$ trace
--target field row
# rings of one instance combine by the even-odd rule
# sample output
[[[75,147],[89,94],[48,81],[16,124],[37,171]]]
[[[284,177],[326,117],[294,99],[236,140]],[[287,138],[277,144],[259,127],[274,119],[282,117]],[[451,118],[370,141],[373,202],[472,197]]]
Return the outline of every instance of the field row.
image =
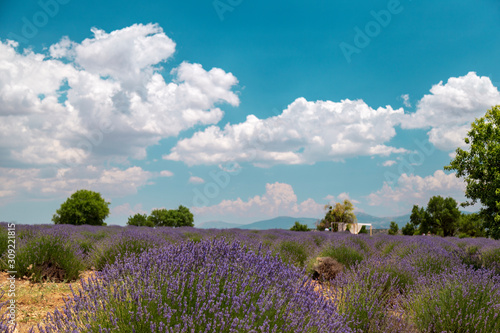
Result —
[[[53,226],[16,226],[15,270],[19,275],[35,282],[77,280],[83,271],[97,270],[96,277],[86,280],[67,303],[65,309],[52,313],[38,329],[42,332],[346,332],[492,332],[500,330],[500,242],[485,238],[465,239],[422,236],[355,235],[326,232],[295,232],[283,230],[258,231],[181,228],[111,227],[57,225]],[[1,225],[0,242],[2,270],[8,270],[9,255],[7,225]],[[5,315],[1,324],[8,331]]]

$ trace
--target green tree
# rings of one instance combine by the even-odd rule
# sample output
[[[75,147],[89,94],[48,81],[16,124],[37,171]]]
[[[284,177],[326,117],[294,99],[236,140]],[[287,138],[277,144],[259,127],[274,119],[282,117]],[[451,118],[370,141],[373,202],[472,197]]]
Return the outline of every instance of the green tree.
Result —
[[[428,218],[426,211],[422,206],[420,209],[418,205],[414,205],[410,216],[410,220],[402,229],[403,235],[410,235],[419,234],[420,229],[418,228],[427,229],[427,225],[426,222]],[[421,232],[428,232],[426,230]]]
[[[415,225],[410,222],[408,222],[401,230],[403,235],[407,235],[411,236],[415,234],[416,230]]]
[[[193,215],[188,208],[181,205],[180,205],[177,210],[178,212],[178,216],[177,225],[175,226],[179,227],[183,226],[194,227],[194,217]]]
[[[61,206],[52,217],[52,221],[56,224],[93,225],[105,225],[104,221],[109,215],[109,203],[104,200],[99,193],[87,190],[78,190],[69,197]]]
[[[365,225],[363,225],[360,229],[359,234],[368,234],[368,232]]]
[[[458,223],[458,227],[459,237],[483,237],[486,235],[484,227],[484,220],[482,216],[478,213],[466,214],[462,213]]]
[[[157,209],[153,210],[148,218],[148,222],[154,226],[180,227],[185,226],[194,227],[194,221],[193,214],[189,210],[189,209],[181,205],[177,210]]]
[[[295,225],[290,228],[291,231],[310,231],[310,230],[306,224],[302,224],[298,221],[295,221]]]
[[[399,230],[399,226],[398,225],[395,221],[391,221],[390,223],[390,227],[388,231],[388,234],[391,235],[397,235]]]
[[[127,225],[140,226],[145,226],[152,227],[154,226],[152,222],[148,220],[148,216],[146,214],[142,214],[138,213],[128,218],[128,220]]]
[[[471,128],[464,142],[469,145],[469,150],[464,150],[458,147],[455,157],[448,166],[445,166],[445,170],[456,170],[456,176],[464,178],[467,184],[466,186],[465,195],[470,201],[463,203],[462,206],[472,205],[479,201],[483,207],[480,212],[484,219],[484,224],[488,235],[495,239],[500,239],[500,105],[496,105],[486,112],[485,116],[477,119],[471,124]]]
[[[324,209],[329,209],[328,210],[325,216],[320,222],[316,224],[318,230],[323,230],[330,227],[332,222],[355,223],[357,219],[354,213],[354,206],[350,201],[346,199],[343,203],[336,203],[335,206],[326,205]]]
[[[446,198],[446,199],[440,196],[433,196],[429,201],[426,210],[427,216],[423,222],[426,223],[427,230],[434,234],[445,236],[453,236],[457,229],[461,213],[459,211],[457,202],[451,197]]]

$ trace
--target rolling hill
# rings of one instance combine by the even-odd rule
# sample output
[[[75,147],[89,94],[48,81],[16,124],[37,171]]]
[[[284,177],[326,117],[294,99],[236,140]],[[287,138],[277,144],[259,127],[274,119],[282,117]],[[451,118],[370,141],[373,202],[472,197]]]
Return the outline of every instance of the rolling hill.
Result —
[[[300,223],[308,225],[311,228],[315,228],[315,222],[319,219],[313,218],[301,218],[285,216],[280,216],[273,219],[263,220],[247,224],[240,224],[221,221],[208,221],[196,226],[197,228],[208,229],[212,228],[221,229],[235,228],[244,229],[260,230],[277,229],[289,229],[294,225],[295,221],[299,221]],[[410,214],[393,217],[377,217],[367,214],[359,212],[355,212],[359,223],[372,223],[374,229],[388,229],[391,221],[395,221],[401,229],[409,220]]]

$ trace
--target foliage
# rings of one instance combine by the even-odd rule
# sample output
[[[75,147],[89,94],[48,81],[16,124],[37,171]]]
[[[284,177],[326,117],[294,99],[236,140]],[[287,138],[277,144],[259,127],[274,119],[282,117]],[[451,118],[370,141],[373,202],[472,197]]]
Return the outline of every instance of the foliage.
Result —
[[[332,222],[355,223],[356,221],[356,217],[354,213],[354,206],[350,201],[346,199],[343,204],[337,203],[333,206],[326,205],[324,209],[328,209],[327,213],[323,219],[317,223],[317,229],[320,230],[331,227]]]
[[[147,218],[149,217],[145,214],[136,213],[136,214],[128,218],[128,220],[127,225],[140,226],[144,226],[153,227],[154,225],[152,221]]]
[[[399,320],[392,321],[388,320],[387,312],[388,308],[393,311],[389,304],[389,300],[393,291],[389,275],[383,272],[377,270],[373,270],[365,266],[355,265],[351,270],[340,275],[335,281],[335,285],[338,290],[337,297],[339,301],[339,312],[347,317],[350,323],[350,327],[356,332],[391,332],[402,331],[402,324]]]
[[[470,237],[484,237],[486,234],[484,227],[484,221],[483,217],[479,214],[475,213],[470,214],[466,214],[462,213],[459,220],[458,226],[459,238]]]
[[[414,205],[410,216],[410,220],[402,229],[402,231],[403,235],[407,235],[411,236],[412,235],[419,234],[419,229],[421,225],[426,225],[424,221],[428,218],[427,214],[424,208],[422,206],[420,209],[418,205]],[[427,230],[423,231],[421,232],[427,232]]]
[[[471,124],[471,128],[464,142],[469,145],[469,149],[465,150],[457,148],[455,157],[448,166],[445,166],[445,170],[456,170],[456,176],[464,178],[467,184],[465,192],[465,196],[471,200],[463,205],[472,205],[479,201],[482,205],[481,214],[484,218],[484,225],[487,230],[487,234],[495,239],[500,239],[500,123],[500,105],[496,105],[486,112],[485,116],[477,119]]]
[[[104,270],[98,279],[91,280],[82,286],[85,297],[76,297],[66,303],[66,308],[48,317],[40,332],[73,332],[75,327],[85,327],[88,332],[280,332],[298,333],[315,332],[352,332],[345,320],[338,312],[334,303],[326,301],[320,293],[314,292],[314,285],[303,278],[303,271],[287,265],[277,258],[269,255],[259,255],[249,251],[237,242],[230,244],[223,241],[204,241],[197,243],[189,242],[148,251],[137,257],[125,258]]]
[[[177,210],[157,209],[153,210],[150,215],[147,219],[147,224],[157,227],[163,226],[174,227],[181,227],[186,226],[193,227],[194,223],[193,214],[189,210],[189,209],[181,205]]]
[[[354,265],[354,264],[363,260],[363,255],[357,250],[351,247],[347,246],[343,244],[339,246],[335,245],[331,245],[322,251],[320,256],[325,257],[330,257],[336,260],[348,268]]]
[[[345,332],[360,330],[368,332],[413,332],[419,319],[409,306],[433,317],[434,299],[424,298],[413,306],[407,302],[433,293],[439,295],[441,289],[458,281],[467,286],[463,287],[464,292],[483,292],[472,285],[487,280],[491,282],[488,290],[495,296],[494,284],[500,283],[500,241],[484,238],[407,237],[383,235],[368,236],[321,232],[293,232],[286,230],[273,230],[263,231],[234,229],[228,230],[160,227],[153,228],[56,225],[17,225],[15,234],[24,235],[17,243],[18,271],[31,276],[34,268],[41,268],[40,272],[62,272],[64,262],[70,270],[81,264],[81,270],[96,267],[98,280],[93,280],[95,290],[88,286],[68,304],[80,304],[68,310],[59,311],[59,329],[52,328],[52,332],[73,332],[74,328],[62,317],[69,313],[73,319],[90,320],[79,324],[97,325],[87,331],[99,331],[98,324],[102,325],[102,331],[129,331],[133,330],[112,327],[114,319],[123,324],[132,322],[137,332],[152,331],[144,325],[152,323],[157,325],[153,331],[184,331],[178,325],[186,325],[183,319],[222,326],[222,321],[202,311],[207,304],[218,304],[224,316],[225,328],[218,331],[229,332],[231,327],[245,321],[251,329],[238,331],[273,331],[264,327],[266,318],[281,333],[286,322],[291,325],[300,312],[308,316],[303,331],[319,333],[324,330],[314,328],[312,315],[323,311],[313,307],[328,304],[348,317],[350,327]],[[262,304],[286,306],[287,298],[281,298],[280,290],[292,281],[307,284],[310,277],[306,274],[319,257],[331,257],[345,268],[327,283],[333,283],[334,301],[323,298],[314,298],[299,311],[294,307],[287,318],[279,306],[273,308],[272,312],[259,312],[257,317],[245,316],[253,311],[243,313],[229,309],[243,302],[260,309]],[[498,303],[487,303],[471,298],[477,305],[462,308],[463,300],[456,290],[452,289],[446,306],[441,306],[439,318],[431,317],[439,326],[447,318],[460,321],[459,311],[474,311],[474,318],[483,325],[479,332],[487,327],[496,331],[488,316]],[[267,285],[270,289],[260,289],[253,272],[257,270],[263,280],[271,279],[278,284]],[[94,313],[84,312],[86,302],[92,302],[98,298],[100,303],[88,303],[91,309],[96,305],[96,322],[92,322]],[[307,297],[320,297],[329,288],[321,288],[322,293],[309,289]],[[50,279],[53,274],[39,274],[37,280]],[[486,272],[488,279],[478,281],[476,276]],[[192,326],[197,331],[214,331],[200,326]],[[435,331],[460,331],[438,326]],[[463,271],[463,276],[457,280],[454,271]],[[251,325],[251,321],[259,321],[261,329]],[[164,314],[171,315],[172,321],[164,321]],[[300,298],[296,284],[293,295]],[[255,260],[246,261],[247,256],[255,256]],[[53,260],[35,261],[42,258],[53,258]],[[167,327],[159,328],[159,320]],[[251,265],[260,265],[268,262],[269,267]],[[469,331],[475,331],[475,326],[469,326]],[[434,332],[425,327],[422,332]],[[114,279],[103,280],[104,275]],[[298,275],[288,276],[291,271]],[[265,257],[271,261],[261,261]]]
[[[368,232],[365,225],[363,225],[360,229],[359,234],[368,234]]]
[[[294,225],[289,229],[292,231],[310,231],[310,230],[306,224],[302,224],[298,221],[296,221]]]
[[[109,203],[104,200],[99,193],[87,190],[78,190],[67,199],[56,212],[53,216],[52,221],[56,224],[67,224],[82,225],[86,224],[91,225],[104,225],[104,221],[109,214]]]
[[[399,226],[398,225],[395,221],[391,221],[390,224],[390,226],[388,232],[389,235],[397,235],[399,230]]]
[[[426,224],[428,230],[434,234],[445,236],[453,236],[458,226],[458,222],[461,214],[458,208],[457,202],[451,197],[444,198],[440,196],[433,196],[428,203],[426,211],[427,215],[423,222]]]
[[[45,234],[29,240],[17,253],[15,265],[15,270],[20,278],[25,276],[34,282],[39,282],[45,280],[51,280],[60,281],[65,280],[70,281],[78,279],[81,271],[83,271],[85,267],[82,257],[76,247],[68,239],[67,235]]]
[[[500,303],[500,282],[488,271],[474,271],[469,269],[461,268],[454,272],[444,274],[433,279],[422,279],[415,285],[415,289],[406,297],[405,308],[420,332],[468,332],[487,333],[500,331],[500,318],[497,307],[493,305]]]
[[[299,267],[303,267],[308,255],[304,245],[296,242],[288,241],[283,241],[279,246],[279,252],[280,256],[284,262],[289,262],[287,263],[293,264]]]
[[[410,222],[408,222],[402,229],[402,234],[404,235],[411,236],[415,234],[416,229],[414,225]]]

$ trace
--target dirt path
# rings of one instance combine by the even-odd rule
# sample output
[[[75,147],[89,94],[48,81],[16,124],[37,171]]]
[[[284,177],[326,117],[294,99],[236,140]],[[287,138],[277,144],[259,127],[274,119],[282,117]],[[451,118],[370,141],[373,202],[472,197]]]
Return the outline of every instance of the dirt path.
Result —
[[[64,307],[64,299],[72,295],[70,284],[76,292],[81,285],[80,280],[70,283],[54,283],[50,282],[38,283],[32,283],[25,279],[16,279],[16,291],[15,289],[17,333],[23,333],[28,332],[31,327],[42,322],[48,312],[53,312],[56,308],[60,308]],[[6,292],[0,301],[5,301],[11,299],[8,295],[9,286],[10,284],[8,280],[9,275],[5,272],[0,272],[0,289]],[[92,275],[93,271],[87,271],[81,274],[81,278],[86,279]]]

